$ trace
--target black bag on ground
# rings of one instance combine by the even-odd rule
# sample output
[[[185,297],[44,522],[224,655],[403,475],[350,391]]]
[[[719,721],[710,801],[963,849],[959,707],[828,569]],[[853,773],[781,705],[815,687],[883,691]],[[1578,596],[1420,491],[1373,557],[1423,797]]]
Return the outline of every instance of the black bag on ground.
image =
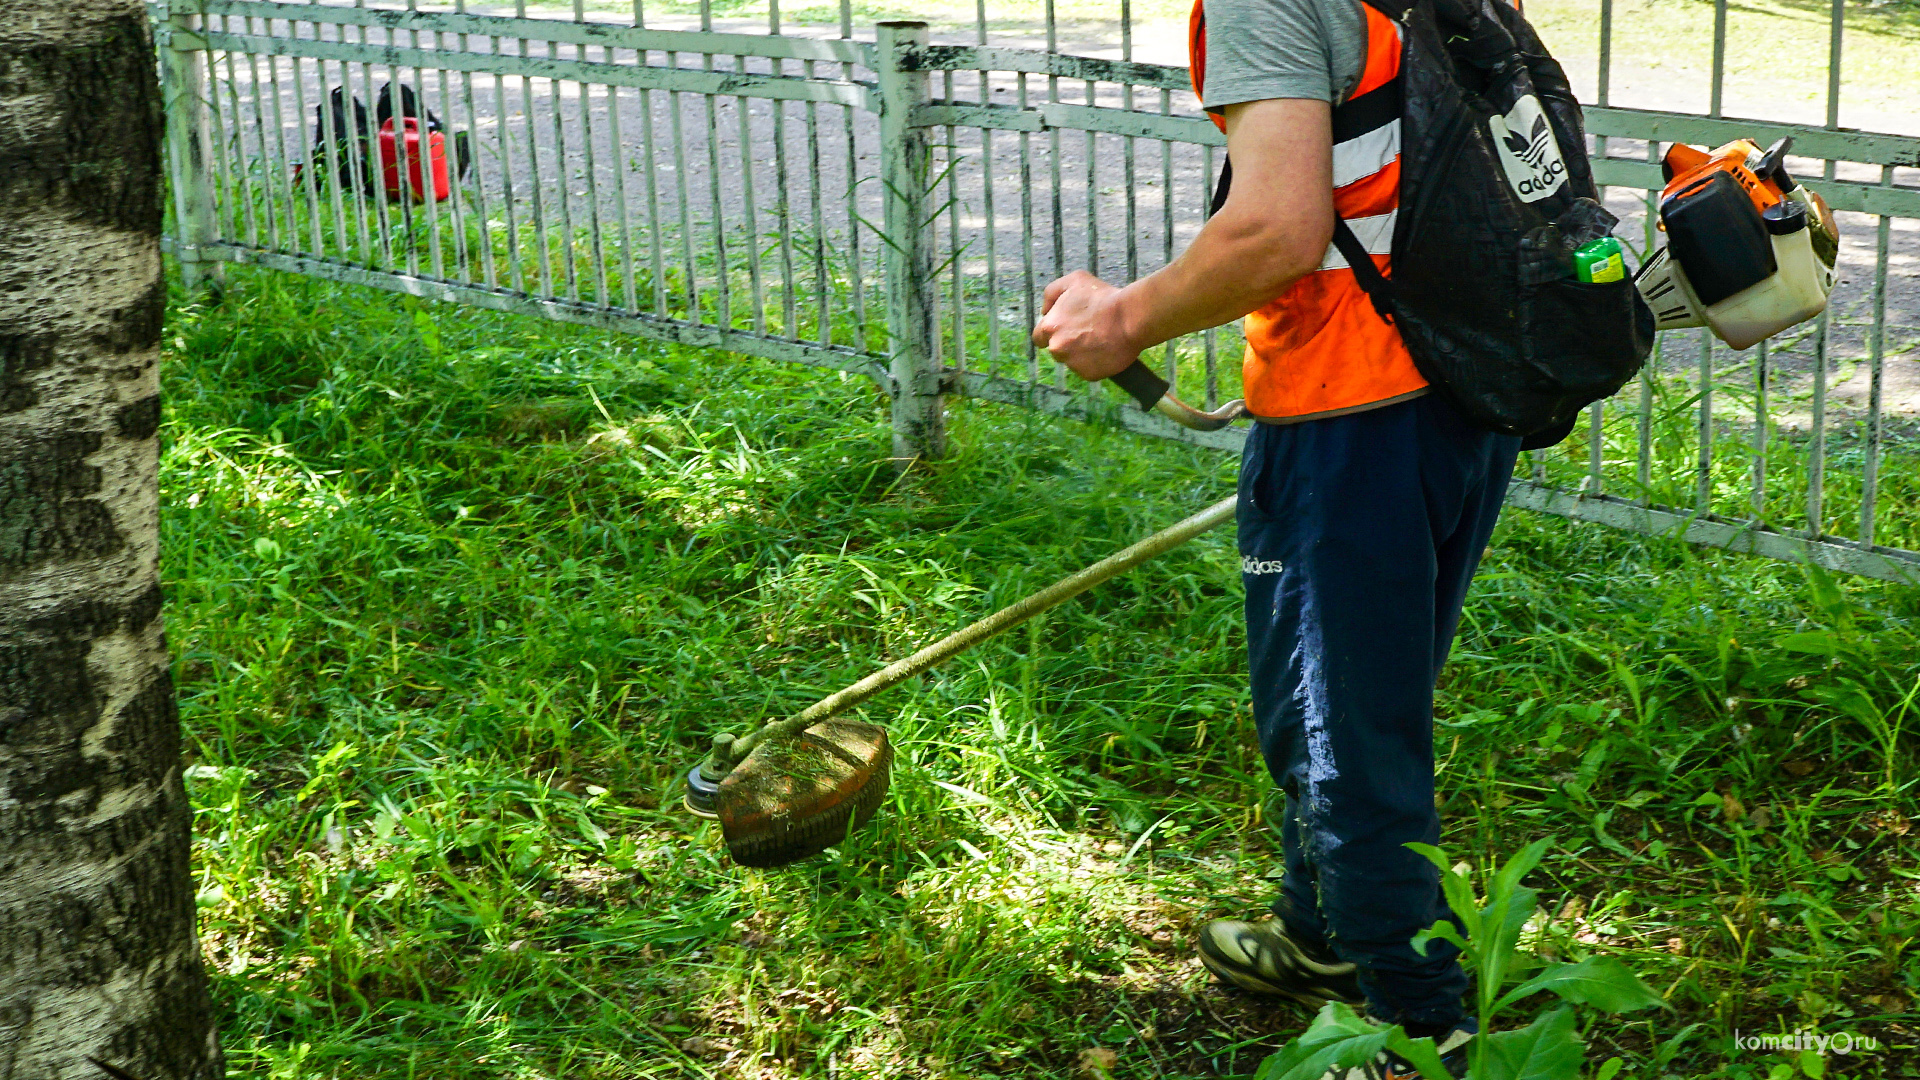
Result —
[[[373,172],[372,149],[369,141],[372,130],[365,105],[355,96],[350,98],[344,87],[333,87],[326,103],[316,104],[314,140],[310,158],[318,169],[330,169],[347,190],[364,193],[373,191]]]
[[[357,96],[349,97],[343,87],[332,87],[327,103],[315,105],[316,122],[311,160],[342,178],[343,188],[364,194],[375,191],[376,152],[373,142],[373,133],[395,116],[393,83],[384,83],[378,91],[371,121],[366,107]],[[418,120],[425,132],[443,132],[445,127],[431,110],[422,110],[413,88],[400,84],[398,116]],[[450,133],[457,179],[464,179],[472,157],[470,133],[463,131]]]
[[[1572,249],[1609,233],[1617,221],[1598,203],[1587,157],[1581,111],[1564,74],[1520,14],[1500,0],[1363,0],[1398,23],[1402,40],[1401,181],[1389,280],[1382,278],[1345,222],[1336,220],[1335,240],[1382,316],[1395,323],[1422,375],[1473,421],[1502,434],[1529,436],[1528,449],[1563,438],[1581,407],[1614,393],[1637,373],[1652,347],[1654,317],[1630,280],[1583,284],[1573,272]]]

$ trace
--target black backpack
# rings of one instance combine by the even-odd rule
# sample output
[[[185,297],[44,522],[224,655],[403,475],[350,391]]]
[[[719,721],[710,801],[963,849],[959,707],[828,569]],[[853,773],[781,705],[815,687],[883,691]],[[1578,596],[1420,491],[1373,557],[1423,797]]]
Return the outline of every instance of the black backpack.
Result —
[[[1572,250],[1611,231],[1618,220],[1598,203],[1586,152],[1581,109],[1563,73],[1519,12],[1500,0],[1362,0],[1396,22],[1402,41],[1400,77],[1401,162],[1399,202],[1391,248],[1391,281],[1382,275],[1346,222],[1336,217],[1334,241],[1382,318],[1396,325],[1418,369],[1433,387],[1476,423],[1502,434],[1522,436],[1525,450],[1549,446],[1567,436],[1581,408],[1614,393],[1639,371],[1653,344],[1654,316],[1630,280],[1582,284],[1574,275]],[[1228,161],[1212,201],[1215,213],[1223,206],[1232,179]]]
[[[1391,281],[1381,276],[1345,222],[1337,220],[1334,239],[1381,316],[1396,325],[1421,374],[1468,417],[1501,434],[1526,436],[1529,449],[1560,441],[1584,406],[1613,394],[1639,371],[1653,345],[1654,317],[1631,280],[1582,284],[1573,273],[1572,249],[1610,233],[1617,220],[1598,203],[1588,161],[1581,109],[1562,70],[1518,11],[1499,0],[1363,0],[1396,22],[1402,39],[1401,187],[1391,255]]]

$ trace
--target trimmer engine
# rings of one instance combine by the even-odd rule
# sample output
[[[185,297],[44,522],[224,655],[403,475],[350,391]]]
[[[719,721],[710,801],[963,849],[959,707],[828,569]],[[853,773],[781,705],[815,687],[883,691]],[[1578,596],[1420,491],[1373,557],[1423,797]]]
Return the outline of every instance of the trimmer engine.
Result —
[[[1825,309],[1833,284],[1839,238],[1832,214],[1822,198],[1794,180],[1783,164],[1792,140],[1782,139],[1763,151],[1751,140],[1739,139],[1706,153],[1678,142],[1666,154],[1662,170],[1668,182],[1658,201],[1660,228],[1668,234],[1668,244],[1645,261],[1634,281],[1654,312],[1658,330],[1704,325],[1734,349],[1744,349],[1773,334],[1814,317]]]

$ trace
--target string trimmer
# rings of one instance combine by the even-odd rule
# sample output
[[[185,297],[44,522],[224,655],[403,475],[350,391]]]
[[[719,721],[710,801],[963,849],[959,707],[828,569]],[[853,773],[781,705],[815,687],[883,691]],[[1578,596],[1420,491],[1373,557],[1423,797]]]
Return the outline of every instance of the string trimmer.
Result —
[[[792,716],[770,722],[742,738],[726,733],[714,736],[709,757],[688,772],[685,805],[695,814],[719,820],[730,855],[740,865],[772,868],[820,853],[871,818],[887,793],[894,750],[883,727],[836,718],[847,709],[1211,529],[1233,517],[1237,498],[1230,497],[987,617],[824,698]],[[1167,392],[1169,387],[1138,362],[1114,379],[1146,408],[1199,430],[1216,430],[1245,412],[1238,399],[1208,413],[1189,407]]]

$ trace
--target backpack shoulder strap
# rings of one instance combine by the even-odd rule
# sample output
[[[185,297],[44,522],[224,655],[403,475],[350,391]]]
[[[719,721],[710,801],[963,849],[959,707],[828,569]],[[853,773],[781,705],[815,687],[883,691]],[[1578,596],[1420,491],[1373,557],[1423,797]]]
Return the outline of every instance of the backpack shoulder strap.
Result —
[[[1383,320],[1390,324],[1394,322],[1393,311],[1394,307],[1392,283],[1382,274],[1363,244],[1352,231],[1347,222],[1336,214],[1332,241],[1347,261],[1357,283],[1368,296],[1375,310]]]

